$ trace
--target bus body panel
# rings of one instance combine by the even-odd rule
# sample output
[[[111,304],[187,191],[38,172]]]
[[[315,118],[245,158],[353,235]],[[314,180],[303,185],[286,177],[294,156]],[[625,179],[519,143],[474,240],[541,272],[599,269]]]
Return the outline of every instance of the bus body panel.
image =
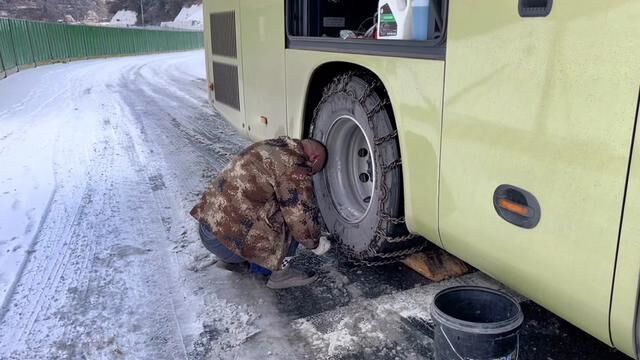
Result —
[[[400,149],[403,161],[402,165],[405,197],[405,213],[410,230],[423,236],[435,243],[440,244],[437,228],[437,204],[441,122],[444,67],[444,61],[386,57],[363,55],[350,55],[334,53],[297,50],[286,50],[288,127],[290,136],[302,137],[304,126],[303,117],[309,80],[315,69],[326,63],[338,61],[359,65],[370,70],[380,78],[386,88],[391,100],[399,134]]]
[[[516,0],[458,0],[450,2],[441,168],[440,229],[443,247],[605,342],[609,344],[609,308],[620,221],[640,77],[640,25],[640,2],[633,0],[604,1],[592,0],[554,2],[551,14],[544,18],[520,18]],[[525,229],[511,224],[499,217],[494,206],[494,191],[502,184],[513,185],[534,195],[541,206],[541,220],[535,229]]]
[[[203,1],[203,44],[205,55],[205,65],[206,73],[208,84],[208,99],[210,104],[213,104],[214,100],[214,93],[209,86],[213,84],[212,64],[212,60],[213,54],[212,55],[211,36],[211,26],[210,15],[213,11],[213,2],[209,1]]]
[[[242,39],[244,90],[244,114],[247,132],[252,139],[264,139],[286,134],[285,79],[285,44],[283,0],[262,0],[258,1],[240,1],[242,31],[240,35]]]
[[[627,190],[626,202],[617,262],[611,310],[611,333],[614,346],[628,354],[637,354],[636,344],[638,335],[637,322],[639,299],[640,256],[640,137],[636,123],[636,132],[629,179]]]

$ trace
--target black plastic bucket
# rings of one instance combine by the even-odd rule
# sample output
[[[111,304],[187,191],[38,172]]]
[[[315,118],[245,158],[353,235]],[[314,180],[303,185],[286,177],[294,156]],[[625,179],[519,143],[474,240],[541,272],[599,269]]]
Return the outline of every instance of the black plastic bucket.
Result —
[[[479,287],[462,286],[446,289],[439,292],[435,297],[431,312],[435,324],[434,333],[435,360],[456,360],[460,359],[489,360],[514,360],[518,359],[519,343],[519,330],[523,322],[524,317],[518,302],[510,296],[495,290]]]

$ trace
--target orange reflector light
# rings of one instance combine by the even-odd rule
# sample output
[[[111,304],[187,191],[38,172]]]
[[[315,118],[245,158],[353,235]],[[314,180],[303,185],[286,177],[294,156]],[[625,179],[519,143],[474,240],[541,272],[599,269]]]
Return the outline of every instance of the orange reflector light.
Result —
[[[503,209],[510,212],[524,217],[528,217],[530,215],[529,212],[529,208],[527,207],[505,199],[500,199],[498,202],[498,206]]]

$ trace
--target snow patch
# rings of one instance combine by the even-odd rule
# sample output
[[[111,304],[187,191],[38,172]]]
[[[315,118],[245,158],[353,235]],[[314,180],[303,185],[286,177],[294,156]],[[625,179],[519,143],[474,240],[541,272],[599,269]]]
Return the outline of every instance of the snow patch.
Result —
[[[113,26],[121,26],[125,27],[132,26],[136,25],[137,21],[137,12],[130,10],[119,10],[112,18],[109,24]]]
[[[173,21],[169,22],[162,22],[161,27],[175,28],[193,30],[203,30],[203,4],[196,4],[189,7],[183,7],[180,12]]]
[[[207,308],[204,314],[200,315],[200,318],[204,319],[199,337],[195,342],[192,350],[189,355],[195,358],[206,358],[216,354],[218,359],[223,353],[227,353],[246,342],[251,337],[262,331],[253,324],[259,317],[259,315],[250,311],[247,307],[227,302],[223,300],[219,300],[216,304]]]
[[[425,323],[431,323],[431,301],[437,292],[449,287],[462,285],[481,286],[500,290],[513,294],[501,284],[481,273],[477,272],[462,277],[441,282],[417,287],[406,291],[393,293],[374,299],[356,298],[347,306],[309,317],[295,320],[292,325],[309,343],[314,352],[318,354],[324,354],[318,359],[330,359],[338,355],[348,353],[374,353],[382,348],[392,354],[398,351],[394,344],[406,343],[406,339],[402,339],[402,331],[397,330],[414,322]],[[421,358],[417,354],[415,358]]]
[[[50,205],[56,186],[51,149],[57,141],[60,124],[55,114],[42,115],[38,120],[38,126],[33,125],[36,120],[30,117],[30,109],[25,104],[29,97],[43,95],[42,90],[30,88],[32,77],[26,72],[21,72],[13,77],[3,80],[0,89],[0,140],[0,163],[2,167],[0,174],[0,252],[0,310],[6,306],[6,298],[23,268],[41,224],[42,219]],[[44,95],[40,100],[44,103],[51,99]],[[27,152],[21,143],[30,144]]]
[[[183,7],[179,13],[174,20],[175,22],[188,21],[198,21],[202,22],[203,18],[203,4],[197,4],[189,7]]]

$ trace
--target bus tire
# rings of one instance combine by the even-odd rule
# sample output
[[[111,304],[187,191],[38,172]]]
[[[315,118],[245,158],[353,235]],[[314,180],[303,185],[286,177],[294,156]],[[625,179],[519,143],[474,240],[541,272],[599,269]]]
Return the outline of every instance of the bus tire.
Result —
[[[399,218],[403,213],[403,194],[401,166],[392,166],[400,159],[400,152],[394,124],[393,113],[387,93],[380,81],[366,73],[348,73],[336,77],[324,90],[323,97],[316,106],[310,130],[311,137],[322,142],[327,147],[328,157],[326,167],[314,177],[314,187],[319,207],[327,229],[338,241],[342,250],[353,257],[364,259],[417,246],[414,238],[399,242],[389,242],[387,237],[396,237],[408,234],[405,224],[380,219]]]

